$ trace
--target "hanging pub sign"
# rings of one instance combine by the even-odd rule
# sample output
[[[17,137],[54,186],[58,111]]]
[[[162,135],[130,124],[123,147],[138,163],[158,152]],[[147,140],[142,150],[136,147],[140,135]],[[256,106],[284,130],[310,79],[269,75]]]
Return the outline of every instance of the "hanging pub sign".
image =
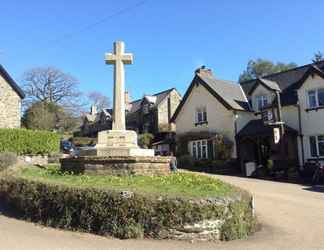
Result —
[[[278,127],[274,127],[273,130],[273,134],[274,142],[275,144],[279,143],[280,139],[280,128]]]

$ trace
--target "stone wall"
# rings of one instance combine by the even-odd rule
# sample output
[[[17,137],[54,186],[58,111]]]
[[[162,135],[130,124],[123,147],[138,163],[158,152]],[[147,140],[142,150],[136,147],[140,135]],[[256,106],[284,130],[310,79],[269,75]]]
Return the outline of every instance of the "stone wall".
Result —
[[[171,98],[170,99],[170,109],[171,107],[170,114],[170,118],[172,117],[181,100],[181,98],[177,92],[178,91],[174,90],[170,92],[169,97],[159,104],[158,109],[158,128],[159,132],[164,132],[175,131],[175,127],[174,124],[170,124],[169,122],[168,111],[168,98]]]
[[[5,79],[0,75],[0,128],[19,128],[20,126],[21,114],[21,100],[17,93],[13,90],[11,86],[7,83]]]
[[[36,165],[47,165],[49,162],[48,156],[46,155],[22,155],[17,157],[17,165],[21,166]]]
[[[115,175],[119,176],[132,175],[166,175],[170,173],[170,157],[159,157],[161,156],[147,157],[144,156],[140,157],[131,156],[119,157],[105,157],[81,156],[76,158],[66,158],[60,160],[61,164],[61,170],[66,171],[73,172],[77,174],[81,173],[85,174],[104,175]]]

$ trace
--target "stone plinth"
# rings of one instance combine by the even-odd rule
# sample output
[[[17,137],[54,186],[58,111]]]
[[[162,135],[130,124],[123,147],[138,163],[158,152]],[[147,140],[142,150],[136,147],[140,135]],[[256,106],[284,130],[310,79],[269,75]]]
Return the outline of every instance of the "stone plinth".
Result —
[[[122,176],[129,175],[166,175],[170,173],[170,158],[158,156],[150,157],[136,156],[138,157],[130,156],[120,156],[116,157],[110,156],[82,156],[75,158],[66,158],[60,160],[61,164],[61,170],[66,171],[70,171],[77,174],[112,175]]]
[[[98,133],[98,144],[93,148],[88,149],[84,149],[80,151],[80,156],[104,156],[119,157],[136,156],[145,157],[154,156],[154,149],[143,149],[138,147],[137,142],[137,135],[135,131],[125,130],[126,131],[118,130],[108,130],[106,131],[102,131]]]

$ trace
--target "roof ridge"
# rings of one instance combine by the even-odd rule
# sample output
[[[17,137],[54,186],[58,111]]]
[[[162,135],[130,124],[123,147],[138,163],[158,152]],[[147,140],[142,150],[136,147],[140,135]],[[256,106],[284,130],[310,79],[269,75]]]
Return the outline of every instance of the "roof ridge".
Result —
[[[323,63],[324,61],[324,60],[320,60],[320,61],[307,64],[299,66],[286,70],[274,73],[269,74],[261,77],[259,77],[244,81],[238,84],[247,84],[253,81],[257,80],[257,78],[265,78],[270,77],[281,74],[286,73],[290,71],[296,70],[307,67],[314,66],[314,65],[317,66],[316,64]],[[268,80],[267,78],[266,80]]]
[[[144,94],[143,97],[130,102],[130,104],[140,101],[146,96],[155,96],[168,92],[172,92],[170,91],[175,90],[177,89],[173,87],[173,88],[168,89],[157,93],[151,95],[147,94]]]
[[[7,82],[20,97],[22,100],[25,96],[25,94],[18,84],[15,81],[9,74],[3,66],[4,65],[0,64],[0,75],[2,75]]]

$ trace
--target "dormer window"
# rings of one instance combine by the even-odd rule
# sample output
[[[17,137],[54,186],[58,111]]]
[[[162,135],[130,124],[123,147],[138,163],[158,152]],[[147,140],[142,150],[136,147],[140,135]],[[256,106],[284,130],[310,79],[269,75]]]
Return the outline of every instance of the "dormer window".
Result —
[[[207,122],[207,112],[206,107],[200,107],[196,109],[195,119],[195,123],[198,124],[208,123]]]
[[[268,105],[268,100],[267,96],[263,95],[259,95],[261,96],[256,96],[255,100],[256,104],[256,107],[257,111],[261,111],[262,109]]]
[[[311,108],[323,107],[324,105],[324,89],[314,89],[316,90],[311,90],[307,92],[308,100],[308,108],[313,109]]]

